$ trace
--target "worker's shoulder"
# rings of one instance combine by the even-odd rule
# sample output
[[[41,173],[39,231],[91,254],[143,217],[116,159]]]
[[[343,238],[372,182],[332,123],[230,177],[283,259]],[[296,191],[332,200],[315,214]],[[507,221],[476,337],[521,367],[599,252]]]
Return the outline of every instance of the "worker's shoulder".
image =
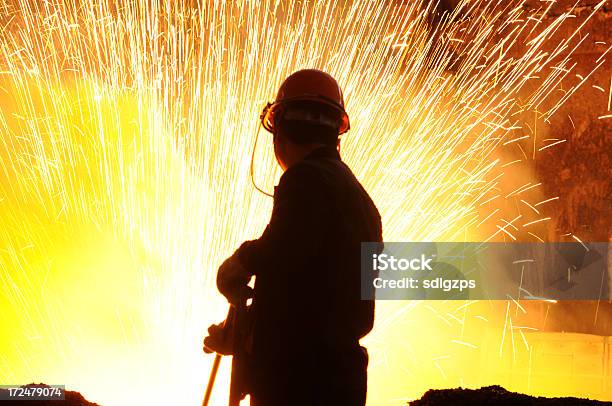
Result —
[[[351,171],[345,163],[339,159],[321,158],[315,158],[313,159],[305,159],[295,164],[287,170],[281,179],[281,183],[288,183],[298,182],[302,184],[313,184],[322,187],[328,186],[333,187],[337,187],[339,182],[345,183],[347,179],[353,180],[354,176]]]
[[[311,161],[303,160],[303,161],[296,163],[285,171],[280,180],[278,186],[281,188],[296,185],[306,186],[311,185],[322,185],[325,178],[324,169],[320,164]]]

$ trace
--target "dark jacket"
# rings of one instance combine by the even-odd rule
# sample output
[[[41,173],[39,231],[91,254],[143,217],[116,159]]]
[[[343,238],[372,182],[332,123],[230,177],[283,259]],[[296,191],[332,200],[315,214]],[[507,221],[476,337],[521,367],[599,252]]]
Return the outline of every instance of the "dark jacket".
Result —
[[[374,318],[374,302],[360,300],[360,242],[382,241],[382,229],[380,216],[372,200],[334,148],[323,147],[316,150],[284,173],[275,189],[273,210],[270,222],[260,238],[243,244],[236,253],[242,265],[256,276],[253,304],[254,323],[253,346],[255,377],[253,384],[255,396],[259,393],[263,399],[276,399],[261,404],[327,404],[320,399],[341,401],[345,405],[362,404],[361,397],[365,398],[367,354],[357,341],[372,329]],[[283,403],[284,396],[300,396],[304,403]],[[359,400],[347,401],[346,396],[352,396],[347,391],[356,393]],[[305,399],[304,391],[315,397]]]

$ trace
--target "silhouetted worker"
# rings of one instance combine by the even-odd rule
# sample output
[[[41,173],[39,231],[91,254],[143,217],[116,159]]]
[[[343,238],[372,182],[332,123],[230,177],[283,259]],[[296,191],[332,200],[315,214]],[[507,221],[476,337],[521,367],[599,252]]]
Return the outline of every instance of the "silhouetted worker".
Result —
[[[365,405],[368,355],[358,341],[372,329],[374,318],[374,302],[361,300],[360,257],[361,242],[382,241],[382,229],[380,216],[372,200],[339,155],[339,136],[349,130],[349,119],[345,111],[342,93],[335,79],[322,71],[309,69],[296,72],[289,76],[280,87],[275,102],[267,105],[261,116],[263,127],[272,133],[276,159],[284,171],[275,190],[271,220],[260,238],[246,242],[220,267],[217,278],[218,287],[231,303],[239,303],[252,295],[253,300],[250,312],[253,324],[251,360],[248,387],[252,405],[262,406],[289,405]],[[253,274],[256,278],[253,292],[247,284]]]

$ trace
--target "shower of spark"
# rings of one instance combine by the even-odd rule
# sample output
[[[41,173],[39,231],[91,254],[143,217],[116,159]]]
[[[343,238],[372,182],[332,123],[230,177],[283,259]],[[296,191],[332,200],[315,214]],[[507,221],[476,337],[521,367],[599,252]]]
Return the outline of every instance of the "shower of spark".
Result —
[[[315,67],[331,72],[343,86],[353,129],[343,140],[341,152],[381,208],[385,240],[430,241],[545,239],[546,206],[555,200],[542,196],[528,166],[551,141],[540,140],[536,128],[581,86],[559,91],[560,82],[574,67],[570,56],[587,39],[576,34],[560,40],[555,34],[572,12],[542,22],[546,9],[530,15],[518,1],[465,1],[444,18],[432,19],[434,4],[416,2],[403,5],[382,1],[155,1],[52,1],[0,0],[0,321],[0,383],[46,382],[64,384],[103,404],[198,404],[212,359],[202,356],[200,344],[206,325],[223,317],[227,305],[214,289],[215,267],[245,239],[258,236],[270,215],[271,200],[253,190],[247,173],[260,110],[286,75],[300,68]],[[474,350],[463,329],[468,317],[486,325],[486,317],[467,313],[473,303],[445,304],[379,303],[376,329],[367,339],[371,352],[369,400],[374,404],[418,396],[425,387],[459,385],[467,378],[451,366],[458,347]],[[256,181],[270,191],[278,175],[266,136],[256,154]],[[216,389],[214,404],[224,404],[227,368]],[[438,349],[429,361],[414,352],[425,343]],[[414,336],[414,320],[416,316],[419,331],[439,333],[438,337]],[[501,329],[519,343],[511,324]],[[553,36],[559,44],[545,49],[544,44]]]

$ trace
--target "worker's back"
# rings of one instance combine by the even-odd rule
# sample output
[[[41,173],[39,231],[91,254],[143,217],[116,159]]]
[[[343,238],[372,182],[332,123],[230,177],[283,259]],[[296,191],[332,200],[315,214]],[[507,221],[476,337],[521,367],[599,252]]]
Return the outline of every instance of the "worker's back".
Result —
[[[259,394],[258,399],[268,399],[264,405],[335,404],[361,404],[365,396],[367,356],[366,350],[359,346],[358,340],[372,329],[374,318],[374,302],[360,299],[360,242],[383,240],[380,216],[373,202],[333,147],[318,148],[285,172],[276,190],[272,219],[258,244],[257,251],[275,250],[274,259],[258,266],[266,267],[256,271],[255,294],[253,305],[255,323],[253,347],[255,371],[252,389]],[[253,262],[249,256],[249,248],[242,249],[245,263]]]

